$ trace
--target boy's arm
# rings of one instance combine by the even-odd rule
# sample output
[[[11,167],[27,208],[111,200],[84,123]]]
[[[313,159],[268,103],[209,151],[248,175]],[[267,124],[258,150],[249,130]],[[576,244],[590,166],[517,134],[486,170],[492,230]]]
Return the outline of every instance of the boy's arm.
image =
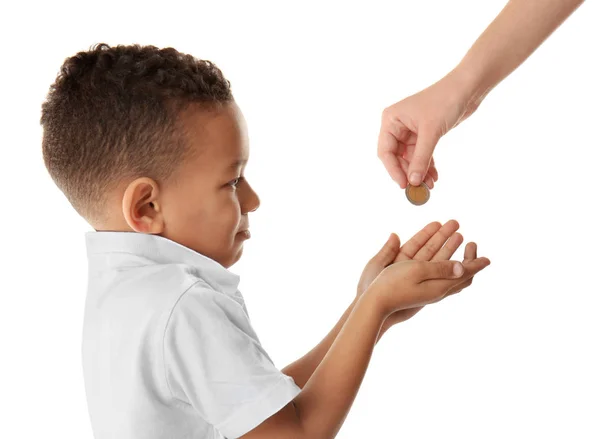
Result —
[[[386,267],[385,275],[378,277],[377,286],[373,285],[360,296],[333,344],[300,393],[288,404],[241,438],[245,439],[332,439],[336,436],[344,421],[356,396],[363,379],[384,320],[392,313],[400,310],[413,308],[442,300],[445,295],[468,282],[478,272],[490,264],[488,258],[479,258],[462,264],[452,261],[403,261]]]
[[[324,357],[296,399],[276,414],[242,437],[244,439],[298,438],[327,439],[334,438],[343,423],[355,398],[368,366],[385,314],[378,305],[373,295],[365,294],[354,301],[340,321],[346,320],[329,349],[325,349],[329,336],[322,342],[325,353]],[[319,354],[319,345],[315,350],[315,359]]]
[[[458,230],[459,224],[453,220],[448,222],[443,226],[437,222],[430,223],[401,247],[399,238],[396,234],[392,233],[382,248],[369,260],[362,273],[357,288],[357,294],[355,298],[333,329],[329,333],[317,346],[301,358],[282,369],[283,373],[292,377],[299,387],[303,388],[328,351],[358,300],[379,274],[389,265],[400,260],[409,260],[416,256],[428,261],[433,257],[444,247],[449,259],[461,242],[448,240]],[[395,314],[385,321],[380,330],[377,342],[391,326],[410,317],[404,309],[405,319],[393,317],[401,317]],[[418,310],[414,310],[411,315],[415,314]]]
[[[303,388],[330,348],[353,309],[356,303],[357,299],[356,297],[346,310],[332,330],[326,336],[323,340],[310,351],[302,357],[282,369],[282,372],[289,376],[291,376],[299,387]]]
[[[305,355],[282,369],[282,372],[293,378],[296,384],[302,389],[310,378],[325,356],[357,303],[358,295],[346,310],[334,327],[321,342]],[[381,330],[376,341],[378,341],[390,326],[384,324],[381,328]]]

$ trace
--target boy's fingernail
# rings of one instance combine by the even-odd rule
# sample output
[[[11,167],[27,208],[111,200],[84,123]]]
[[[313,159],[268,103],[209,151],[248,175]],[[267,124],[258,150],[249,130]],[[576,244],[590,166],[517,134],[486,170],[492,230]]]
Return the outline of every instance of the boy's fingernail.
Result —
[[[422,181],[422,176],[420,173],[414,172],[410,175],[409,181],[410,180],[411,185],[415,186],[420,184]]]
[[[458,277],[462,276],[463,272],[463,268],[462,264],[458,263],[455,263],[453,268],[453,272],[456,277]]]

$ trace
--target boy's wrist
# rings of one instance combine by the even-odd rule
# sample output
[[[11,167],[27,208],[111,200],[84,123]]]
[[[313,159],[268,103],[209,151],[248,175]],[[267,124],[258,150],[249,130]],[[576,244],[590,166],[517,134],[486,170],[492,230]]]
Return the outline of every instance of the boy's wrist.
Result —
[[[375,286],[370,286],[356,301],[355,307],[360,306],[369,309],[373,316],[383,324],[392,311],[387,309],[381,290]]]

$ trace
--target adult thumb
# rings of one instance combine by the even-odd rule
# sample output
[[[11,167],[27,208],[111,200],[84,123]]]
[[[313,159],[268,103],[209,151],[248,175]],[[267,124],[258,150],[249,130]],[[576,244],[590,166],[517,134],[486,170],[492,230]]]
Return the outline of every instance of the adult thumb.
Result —
[[[429,131],[428,129],[424,129],[418,133],[414,154],[408,168],[408,179],[411,185],[415,186],[420,185],[423,181],[427,172],[429,169],[432,156],[440,136],[436,136],[433,131]]]

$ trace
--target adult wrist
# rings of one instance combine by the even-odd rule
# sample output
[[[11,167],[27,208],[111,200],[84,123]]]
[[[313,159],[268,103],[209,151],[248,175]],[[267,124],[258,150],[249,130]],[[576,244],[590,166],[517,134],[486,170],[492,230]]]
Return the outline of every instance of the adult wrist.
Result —
[[[486,83],[485,76],[482,72],[475,69],[468,63],[464,59],[461,63],[445,76],[442,80],[446,82],[448,87],[452,92],[452,97],[464,110],[466,116],[472,114],[479,106],[483,100],[494,86]]]

